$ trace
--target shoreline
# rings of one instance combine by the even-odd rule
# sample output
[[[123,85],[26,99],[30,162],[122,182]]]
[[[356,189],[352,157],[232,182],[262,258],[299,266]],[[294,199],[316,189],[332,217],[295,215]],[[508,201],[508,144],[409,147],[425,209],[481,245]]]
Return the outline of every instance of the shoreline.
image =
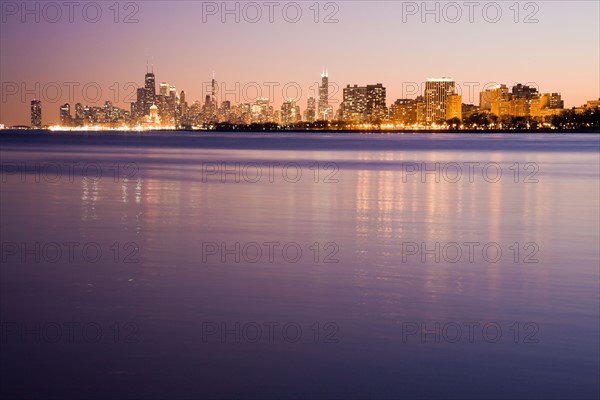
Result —
[[[204,130],[198,129],[156,129],[148,130],[100,129],[96,130],[92,129],[87,130],[83,129],[66,129],[62,130],[52,129],[6,129],[0,130],[0,135],[6,134],[41,133],[76,134],[82,134],[89,133],[93,134],[104,133],[127,133],[139,135],[150,133],[175,133],[240,134],[246,133],[253,134],[285,133],[330,134],[338,133],[347,134],[351,133],[360,134],[468,134],[479,135],[502,134],[600,134],[600,128],[587,128],[585,129],[521,129],[467,130],[416,129],[415,130],[395,129],[384,130],[380,129],[364,130],[332,129],[309,130],[305,129],[208,129]]]

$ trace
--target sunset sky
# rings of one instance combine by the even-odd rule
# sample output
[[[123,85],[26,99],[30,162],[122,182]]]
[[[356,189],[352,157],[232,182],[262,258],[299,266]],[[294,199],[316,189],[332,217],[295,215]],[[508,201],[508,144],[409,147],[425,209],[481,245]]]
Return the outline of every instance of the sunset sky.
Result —
[[[504,83],[511,87],[516,82],[536,84],[541,92],[560,92],[568,108],[600,97],[600,10],[598,1],[544,1],[519,3],[519,16],[515,15],[514,1],[497,1],[502,14],[498,17],[495,7],[484,1],[472,10],[473,23],[469,22],[469,9],[464,2],[438,2],[439,22],[435,21],[436,14],[421,15],[422,2],[379,1],[297,2],[280,2],[272,9],[274,22],[269,21],[269,6],[260,1],[249,7],[245,1],[238,4],[240,22],[236,23],[234,14],[221,16],[222,2],[178,1],[121,2],[119,15],[115,16],[114,1],[98,2],[102,13],[97,23],[85,21],[83,9],[87,1],[73,11],[73,22],[69,22],[69,9],[56,1],[63,15],[57,19],[57,9],[42,2],[26,2],[30,10],[39,7],[39,23],[34,14],[20,15],[22,2],[3,2],[0,29],[0,71],[2,86],[0,124],[29,124],[29,104],[34,96],[42,99],[44,124],[58,122],[59,105],[66,102],[101,105],[106,99],[129,109],[124,100],[134,90],[129,81],[142,87],[147,57],[154,66],[157,84],[164,81],[186,91],[187,101],[200,100],[206,93],[202,83],[209,82],[214,71],[218,82],[232,92],[239,86],[237,92],[226,97],[234,103],[253,101],[255,96],[271,97],[275,106],[279,106],[285,97],[297,97],[303,110],[309,95],[315,96],[314,86],[326,66],[331,82],[340,86],[340,92],[333,99],[341,100],[341,88],[348,84],[383,83],[387,88],[387,105],[398,98],[415,97],[413,82],[420,84],[430,77],[452,77],[462,89],[463,102],[478,104],[478,92],[485,84]],[[102,97],[95,103],[83,99],[82,88],[95,82],[102,86]],[[22,91],[23,86],[34,90],[36,81],[40,86],[39,96]],[[96,9],[88,5],[86,19],[94,20]],[[255,4],[263,14],[255,23],[248,21],[257,15]],[[298,9],[303,12],[297,23],[292,23]],[[257,82],[264,92],[257,93],[252,82]],[[294,90],[295,82],[303,89],[301,95]],[[426,6],[435,11],[436,2],[428,2]],[[123,22],[131,12],[134,23]],[[338,22],[323,23],[328,15]],[[274,95],[269,95],[268,86],[276,87]],[[287,83],[290,88],[286,95],[282,89]],[[116,99],[116,92],[115,81],[121,89]],[[321,10],[315,23],[315,8]],[[95,97],[94,88],[89,88],[90,97]],[[56,86],[62,87],[62,93],[56,94]],[[469,93],[468,86],[474,87],[474,95]],[[68,86],[74,87],[71,99]],[[227,2],[231,10],[236,2]]]

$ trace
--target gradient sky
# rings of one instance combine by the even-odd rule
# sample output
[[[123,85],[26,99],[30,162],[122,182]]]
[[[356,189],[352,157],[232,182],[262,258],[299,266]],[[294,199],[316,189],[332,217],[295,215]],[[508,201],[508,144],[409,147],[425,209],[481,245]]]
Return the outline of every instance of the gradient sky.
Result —
[[[497,1],[503,13],[496,24],[485,20],[483,10],[488,1],[480,1],[473,14],[474,22],[469,22],[469,7],[458,1],[463,16],[455,23],[445,21],[455,17],[455,8],[446,8],[448,2],[439,2],[440,22],[436,23],[433,13],[423,23],[421,13],[403,16],[403,11],[415,6],[421,9],[423,2],[379,1],[336,1],[338,23],[322,23],[325,16],[336,9],[332,6],[325,10],[326,1],[316,3],[320,8],[319,24],[314,22],[314,1],[298,1],[303,14],[298,23],[287,22],[283,16],[283,8],[287,3],[289,19],[296,14],[288,2],[280,2],[274,13],[274,23],[269,22],[269,8],[259,1],[263,14],[257,23],[242,20],[237,24],[231,14],[223,24],[220,13],[203,18],[203,9],[210,3],[220,8],[224,2],[176,1],[137,1],[136,23],[123,23],[123,18],[135,9],[120,1],[119,23],[114,22],[113,1],[98,1],[103,13],[97,24],[84,21],[82,10],[85,0],[74,12],[74,22],[69,22],[68,7],[61,6],[62,16],[58,22],[52,23],[56,10],[42,2],[27,2],[29,8],[40,7],[40,22],[36,23],[32,14],[23,22],[20,15],[12,15],[9,3],[21,8],[23,2],[2,2],[0,30],[0,79],[2,83],[0,124],[29,124],[29,103],[35,95],[22,92],[22,84],[32,90],[39,81],[44,124],[58,122],[59,105],[68,101],[99,105],[109,99],[126,108],[126,96],[134,90],[127,83],[142,85],[148,56],[154,65],[157,83],[164,81],[186,91],[188,102],[202,99],[214,71],[219,82],[231,91],[248,85],[246,91],[237,90],[240,101],[253,101],[257,94],[250,83],[255,82],[262,88],[262,97],[272,97],[276,107],[284,100],[283,85],[297,83],[302,89],[299,104],[304,109],[323,68],[327,66],[331,82],[338,85],[383,83],[388,89],[387,104],[398,98],[414,96],[411,82],[421,83],[432,77],[451,77],[462,87],[466,81],[480,83],[473,96],[463,89],[463,102],[478,104],[478,90],[488,83],[535,83],[542,92],[561,92],[567,108],[600,97],[600,9],[598,1],[553,1],[519,2],[519,22],[515,24],[514,1]],[[102,86],[102,98],[95,103],[84,100],[82,87],[94,82]],[[273,95],[269,95],[267,82],[279,83]],[[72,100],[66,82],[77,82]],[[533,12],[537,23],[523,23],[524,18]],[[121,86],[119,96],[109,87],[116,82]],[[489,6],[487,17],[493,19],[496,12]],[[286,95],[299,97],[292,87]],[[94,10],[90,5],[87,16],[94,17]],[[19,88],[16,94],[11,94],[16,82]],[[235,94],[226,97],[236,103]],[[436,2],[426,2],[433,10]],[[56,85],[63,87],[58,97]],[[250,18],[255,12],[247,7]],[[239,2],[241,9],[249,2]],[[92,87],[88,97],[95,97]],[[341,100],[341,90],[334,99]],[[227,1],[232,9],[235,2]]]

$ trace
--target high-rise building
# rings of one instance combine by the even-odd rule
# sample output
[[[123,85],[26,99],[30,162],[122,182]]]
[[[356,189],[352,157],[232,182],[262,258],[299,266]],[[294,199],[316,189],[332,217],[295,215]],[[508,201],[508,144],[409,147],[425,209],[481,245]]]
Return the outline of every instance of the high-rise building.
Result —
[[[60,126],[64,127],[68,127],[72,125],[72,119],[70,111],[70,104],[68,103],[64,103],[60,108]]]
[[[75,125],[78,126],[83,126],[84,124],[85,117],[84,106],[80,103],[76,103],[75,108]],[[132,103],[133,106],[136,103]]]
[[[455,93],[455,82],[449,78],[443,78],[439,79],[428,79],[426,83],[425,93],[426,111],[426,124],[435,124],[445,122],[446,118],[446,113],[447,97],[450,95]]]
[[[457,94],[452,94],[447,96],[446,109],[446,115],[445,119],[450,120],[456,118],[462,122],[462,96]]]
[[[281,123],[284,125],[292,124],[293,123],[298,122],[298,108],[296,104],[296,100],[293,98],[289,98],[281,105]]]
[[[136,115],[135,115],[138,119],[147,115],[145,106],[146,102],[146,89],[144,88],[138,88],[137,91],[136,105],[135,107]]]
[[[380,83],[374,85],[367,85],[366,89],[367,113],[367,117],[369,121],[374,122],[380,122],[386,119],[387,115],[386,96],[386,88]]]
[[[31,127],[34,128],[40,129],[42,126],[42,110],[41,101],[39,100],[35,100],[35,99],[31,101]]]
[[[156,103],[156,91],[155,76],[153,72],[150,72],[145,74],[145,83],[144,90],[145,88],[144,105],[144,115],[150,115],[150,107]]]
[[[316,101],[317,100],[313,97],[309,97],[307,101],[307,107],[305,111],[305,115],[304,117],[305,121],[310,122],[315,122],[317,118]]]
[[[343,90],[343,98],[342,107],[343,111],[342,115],[342,119],[347,122],[363,122],[366,120],[367,102],[367,87],[355,85],[353,86],[348,85]]]
[[[329,85],[328,72],[326,69],[321,76],[321,84],[319,87],[318,115],[318,119],[328,121],[332,119],[333,115],[333,107],[329,105]]]
[[[159,94],[162,96],[167,97],[168,95],[169,86],[168,83],[164,82],[162,82],[159,87]]]
[[[374,85],[360,86],[356,85],[352,86],[348,85],[343,91],[343,111],[342,116],[343,120],[350,122],[363,122],[367,121],[374,122],[380,122],[387,118],[386,93],[386,89],[381,83]]]

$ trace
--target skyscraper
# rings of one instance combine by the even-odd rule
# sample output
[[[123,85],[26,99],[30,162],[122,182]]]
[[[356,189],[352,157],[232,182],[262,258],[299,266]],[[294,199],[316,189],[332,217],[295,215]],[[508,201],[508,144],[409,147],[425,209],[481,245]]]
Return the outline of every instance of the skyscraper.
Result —
[[[156,101],[156,93],[155,76],[153,72],[148,72],[145,76],[145,83],[144,90],[145,88],[144,109],[144,115],[150,115],[150,108]]]
[[[367,113],[367,117],[369,121],[374,122],[380,122],[385,119],[387,115],[386,96],[386,88],[380,83],[374,85],[367,85],[366,89]]]
[[[168,97],[169,87],[168,83],[164,82],[162,82],[159,87],[159,93],[161,96]]]
[[[35,100],[35,99],[31,101],[31,127],[36,129],[40,129],[42,126],[42,110],[41,101],[39,100]]]
[[[313,97],[309,97],[307,101],[307,108],[305,112],[305,120],[308,122],[315,122],[317,116],[316,109],[316,99]]]
[[[71,121],[70,104],[68,103],[64,103],[60,108],[60,125],[63,127],[67,127],[71,126]]]
[[[294,123],[298,121],[298,116],[297,114],[299,110],[296,104],[296,100],[293,98],[288,98],[287,101],[282,104],[281,109],[281,124],[285,125]]]
[[[447,97],[450,95],[455,93],[455,82],[449,78],[443,78],[439,79],[428,79],[426,83],[425,95],[426,109],[426,124],[435,124],[444,122],[446,119],[446,113]]]
[[[332,119],[333,113],[333,107],[329,105],[329,85],[328,72],[326,69],[321,76],[321,84],[319,88],[318,114],[318,119],[328,121]]]

